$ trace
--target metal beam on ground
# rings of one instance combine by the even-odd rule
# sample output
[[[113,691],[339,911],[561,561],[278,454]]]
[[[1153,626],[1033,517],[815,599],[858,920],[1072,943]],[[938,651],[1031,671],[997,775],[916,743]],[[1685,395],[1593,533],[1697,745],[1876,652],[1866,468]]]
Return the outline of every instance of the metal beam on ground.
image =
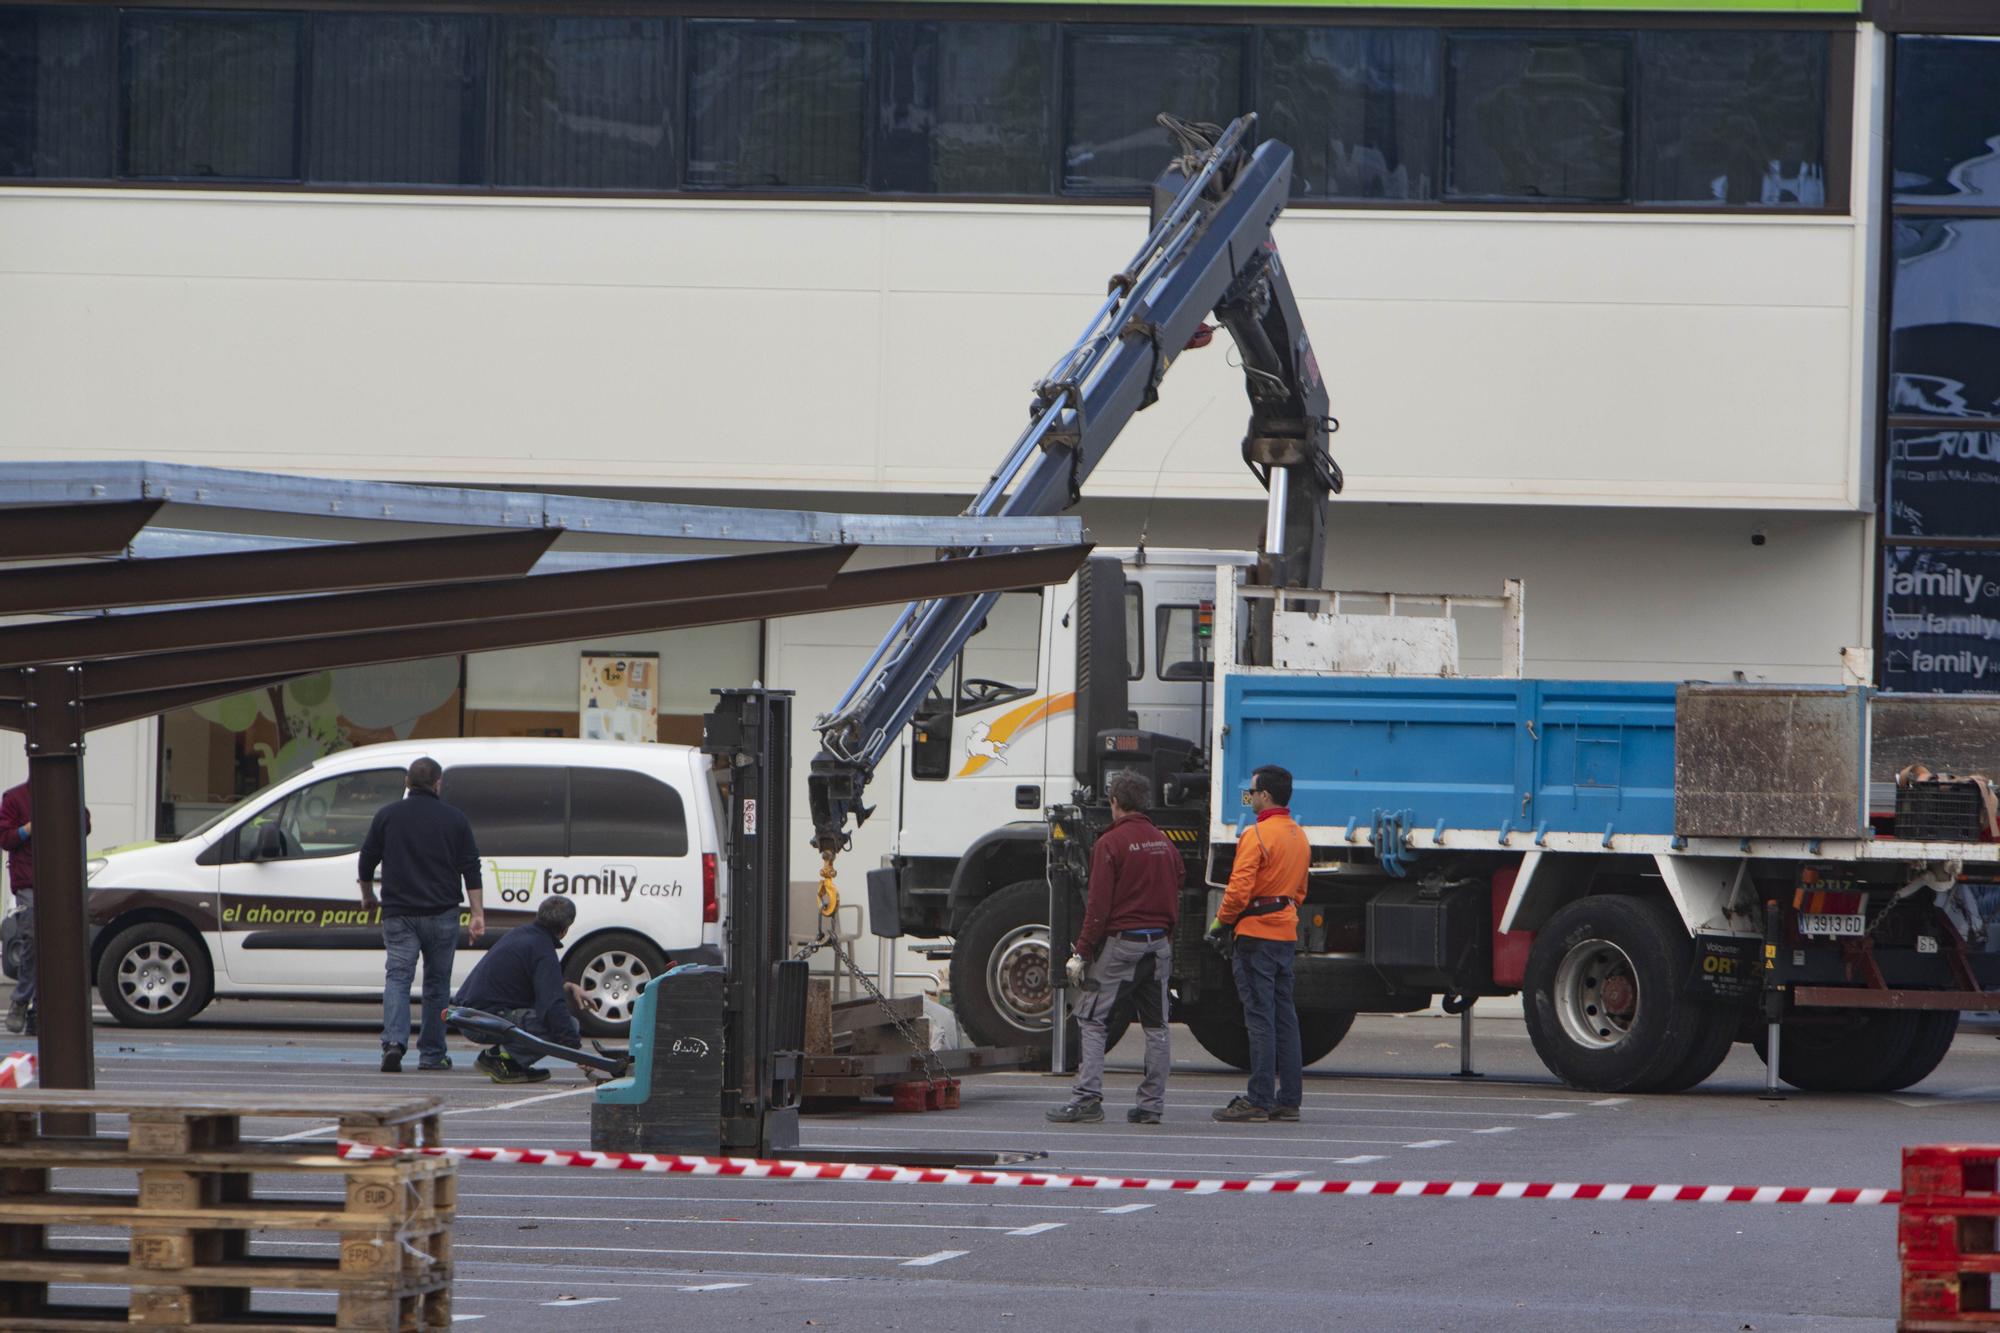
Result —
[[[156,514],[164,501],[139,499],[119,502],[45,503],[0,508],[0,559],[9,561],[118,555],[135,536]],[[19,499],[12,489],[0,484],[0,498]]]
[[[599,635],[653,632],[905,602],[921,598],[1045,586],[1067,579],[1091,548],[1080,546],[880,568],[839,574],[824,588],[804,588],[682,603],[661,603],[411,630],[358,634],[254,647],[165,654],[107,662],[86,667],[84,690],[89,726],[105,727],[313,671],[572,641]]]
[[[463,536],[331,544],[240,554],[215,554],[162,559],[134,559],[0,570],[0,615],[44,614],[160,603],[189,603],[296,594],[324,594],[410,585],[416,573],[426,586],[528,574],[561,533],[557,528]]]
[[[355,481],[185,465],[127,461],[106,463],[0,462],[0,495],[45,503],[149,499],[214,510],[473,527],[559,527],[602,536],[817,545],[878,545],[961,548],[1069,545],[1086,539],[1082,521],[1074,516],[1000,517],[873,515],[598,498],[562,494]]]
[[[673,562],[658,567],[644,566],[272,600],[245,604],[49,622],[0,628],[0,668],[54,661],[115,661],[159,653],[234,645],[262,645],[389,629],[421,628],[587,609],[713,598],[734,599],[759,592],[826,585],[856,548],[835,546]],[[246,553],[217,559],[255,564],[270,557]],[[412,582],[423,579],[422,570],[412,570]],[[193,681],[155,682],[160,687]]]

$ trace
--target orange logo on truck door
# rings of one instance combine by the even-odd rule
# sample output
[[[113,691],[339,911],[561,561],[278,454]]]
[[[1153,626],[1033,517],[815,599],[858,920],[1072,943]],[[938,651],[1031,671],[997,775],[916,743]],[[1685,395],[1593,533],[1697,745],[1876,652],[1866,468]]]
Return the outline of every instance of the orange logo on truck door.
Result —
[[[990,762],[1004,763],[1006,750],[1023,735],[1053,716],[1074,711],[1075,695],[1070,692],[1024,703],[990,722],[976,722],[968,728],[966,743],[966,762],[956,776],[965,777],[978,773]]]

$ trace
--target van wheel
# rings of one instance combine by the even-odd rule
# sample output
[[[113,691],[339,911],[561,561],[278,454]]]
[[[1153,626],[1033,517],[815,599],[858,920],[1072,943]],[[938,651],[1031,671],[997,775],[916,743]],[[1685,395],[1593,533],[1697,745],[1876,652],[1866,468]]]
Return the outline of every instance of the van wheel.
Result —
[[[207,954],[197,939],[184,929],[162,922],[139,922],[118,932],[107,944],[98,963],[96,979],[99,998],[117,1022],[128,1027],[159,1028],[182,1026],[206,1007],[212,996],[212,970]]]
[[[1599,1092],[1653,1092],[1686,1085],[1710,1052],[1721,1049],[1714,1003],[1687,991],[1694,947],[1680,919],[1665,902],[1616,895],[1595,895],[1564,906],[1535,937],[1523,982],[1526,1022],[1535,1050],[1547,1068],[1572,1087]],[[1693,1048],[1709,1041],[1698,1060]]]
[[[977,1045],[1050,1047],[1054,998],[1050,961],[1048,915],[1049,887],[1045,881],[1020,881],[995,892],[973,910],[954,942],[950,978],[954,1010],[962,1027]],[[1130,1025],[1133,1009],[1129,1002],[1117,1006],[1106,1024],[1106,1051],[1116,1046]],[[1079,1058],[1080,1036],[1072,1020],[1065,1035],[1071,1068]]]
[[[643,984],[662,975],[668,967],[666,958],[650,941],[631,933],[614,931],[592,936],[570,949],[564,960],[565,979],[580,986],[587,997],[598,1001],[598,1010],[580,1015],[579,1026],[584,1035],[595,1037],[624,1037],[629,1031],[633,1011]]]

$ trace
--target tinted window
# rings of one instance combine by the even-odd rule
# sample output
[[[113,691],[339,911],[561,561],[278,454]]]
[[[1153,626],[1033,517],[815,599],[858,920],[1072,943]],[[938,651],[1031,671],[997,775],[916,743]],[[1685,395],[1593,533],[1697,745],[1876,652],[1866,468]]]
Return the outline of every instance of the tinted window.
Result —
[[[691,23],[689,185],[753,188],[861,187],[863,183],[868,26],[863,24],[697,22]]]
[[[481,20],[438,16],[324,15],[315,18],[312,37],[309,179],[328,182],[468,184],[482,182],[485,111],[482,78],[485,28]]]
[[[1115,32],[1087,31],[1070,34],[1067,52],[1065,101],[1068,109],[1064,156],[1064,188],[1079,191],[1134,193],[1146,191],[1179,149],[1173,137],[1156,122],[1164,109],[1186,120],[1224,125],[1241,111],[1242,44],[1236,33],[1175,30]]]
[[[1732,32],[1644,33],[1639,48],[1641,103],[1637,195],[1641,201],[1757,205],[1821,205],[1825,204],[1823,114],[1826,39],[1823,34]]]
[[[1956,429],[1942,422],[1937,428],[1891,430],[1886,512],[1887,532],[1897,536],[1988,537],[2000,532],[2000,430]]]
[[[1190,605],[1156,607],[1158,655],[1155,674],[1162,680],[1196,680],[1213,676],[1212,612],[1209,608]]]
[[[1624,38],[1557,34],[1507,35],[1453,36],[1449,45],[1451,120],[1447,189],[1452,197],[1608,201],[1625,196],[1627,44]]]
[[[1893,224],[1896,258],[1892,304],[1890,413],[1982,418],[2000,417],[2000,219],[1900,217]]]
[[[273,180],[297,180],[298,60],[302,21],[299,15],[230,15],[126,11],[122,26],[126,85],[124,172],[136,176]]]
[[[885,190],[975,194],[1048,193],[1050,186],[1054,27],[1044,24],[982,23],[884,23],[879,29],[882,90],[877,181]]]
[[[1143,675],[1145,662],[1143,596],[1141,586],[1135,583],[1128,583],[1125,588],[1125,646],[1128,680],[1137,680]]]
[[[85,178],[110,174],[110,111],[111,21],[105,11],[0,10],[0,177]]]
[[[622,770],[571,768],[571,856],[638,856],[677,857],[687,855],[689,844],[683,800],[675,789],[651,776]]]
[[[529,766],[452,766],[445,771],[441,794],[446,802],[461,809],[470,820],[481,856],[562,856],[566,854],[565,828],[567,775],[564,768]]]
[[[237,830],[235,848],[237,859],[253,858],[266,828],[274,824],[280,829],[278,853],[287,858],[337,856],[358,851],[378,810],[404,798],[405,772],[396,768],[339,775],[308,784],[259,812]]]
[[[675,185],[675,146],[673,133],[674,29],[669,20],[632,18],[511,18],[502,21],[495,166],[497,183],[541,188],[663,190]]]
[[[1894,184],[1898,199],[1937,203],[1940,197],[1976,197],[1986,205],[2000,200],[2000,155],[1996,155],[1992,141],[2000,136],[2000,39],[1900,38],[1896,40]]]
[[[1435,197],[1436,139],[1439,120],[1438,34],[1416,29],[1267,29],[1260,43],[1259,96],[1263,114],[1260,132],[1292,146],[1296,156],[1292,189],[1298,197],[1428,199]]]

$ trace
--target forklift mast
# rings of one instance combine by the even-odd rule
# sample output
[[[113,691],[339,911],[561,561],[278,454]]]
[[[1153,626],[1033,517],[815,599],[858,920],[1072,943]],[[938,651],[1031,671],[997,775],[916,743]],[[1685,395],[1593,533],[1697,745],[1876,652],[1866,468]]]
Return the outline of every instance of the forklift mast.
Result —
[[[1151,233],[1129,264],[1109,280],[1109,293],[1079,340],[1035,386],[1028,425],[965,514],[969,516],[1050,516],[1068,509],[1133,414],[1156,402],[1162,377],[1182,349],[1206,345],[1210,314],[1230,332],[1239,351],[1252,411],[1242,456],[1269,493],[1257,582],[1280,587],[1313,586],[1322,578],[1327,498],[1342,489],[1341,473],[1328,454],[1329,399],[1270,229],[1287,202],[1294,154],[1277,140],[1253,145],[1254,115],[1245,115],[1219,131],[1160,117],[1187,149],[1154,183]],[[861,799],[877,765],[999,598],[991,593],[934,599],[908,604],[833,710],[815,721],[823,746],[812,762],[808,789],[816,842],[827,867],[871,812]],[[946,559],[981,553],[976,549],[944,553]]]

